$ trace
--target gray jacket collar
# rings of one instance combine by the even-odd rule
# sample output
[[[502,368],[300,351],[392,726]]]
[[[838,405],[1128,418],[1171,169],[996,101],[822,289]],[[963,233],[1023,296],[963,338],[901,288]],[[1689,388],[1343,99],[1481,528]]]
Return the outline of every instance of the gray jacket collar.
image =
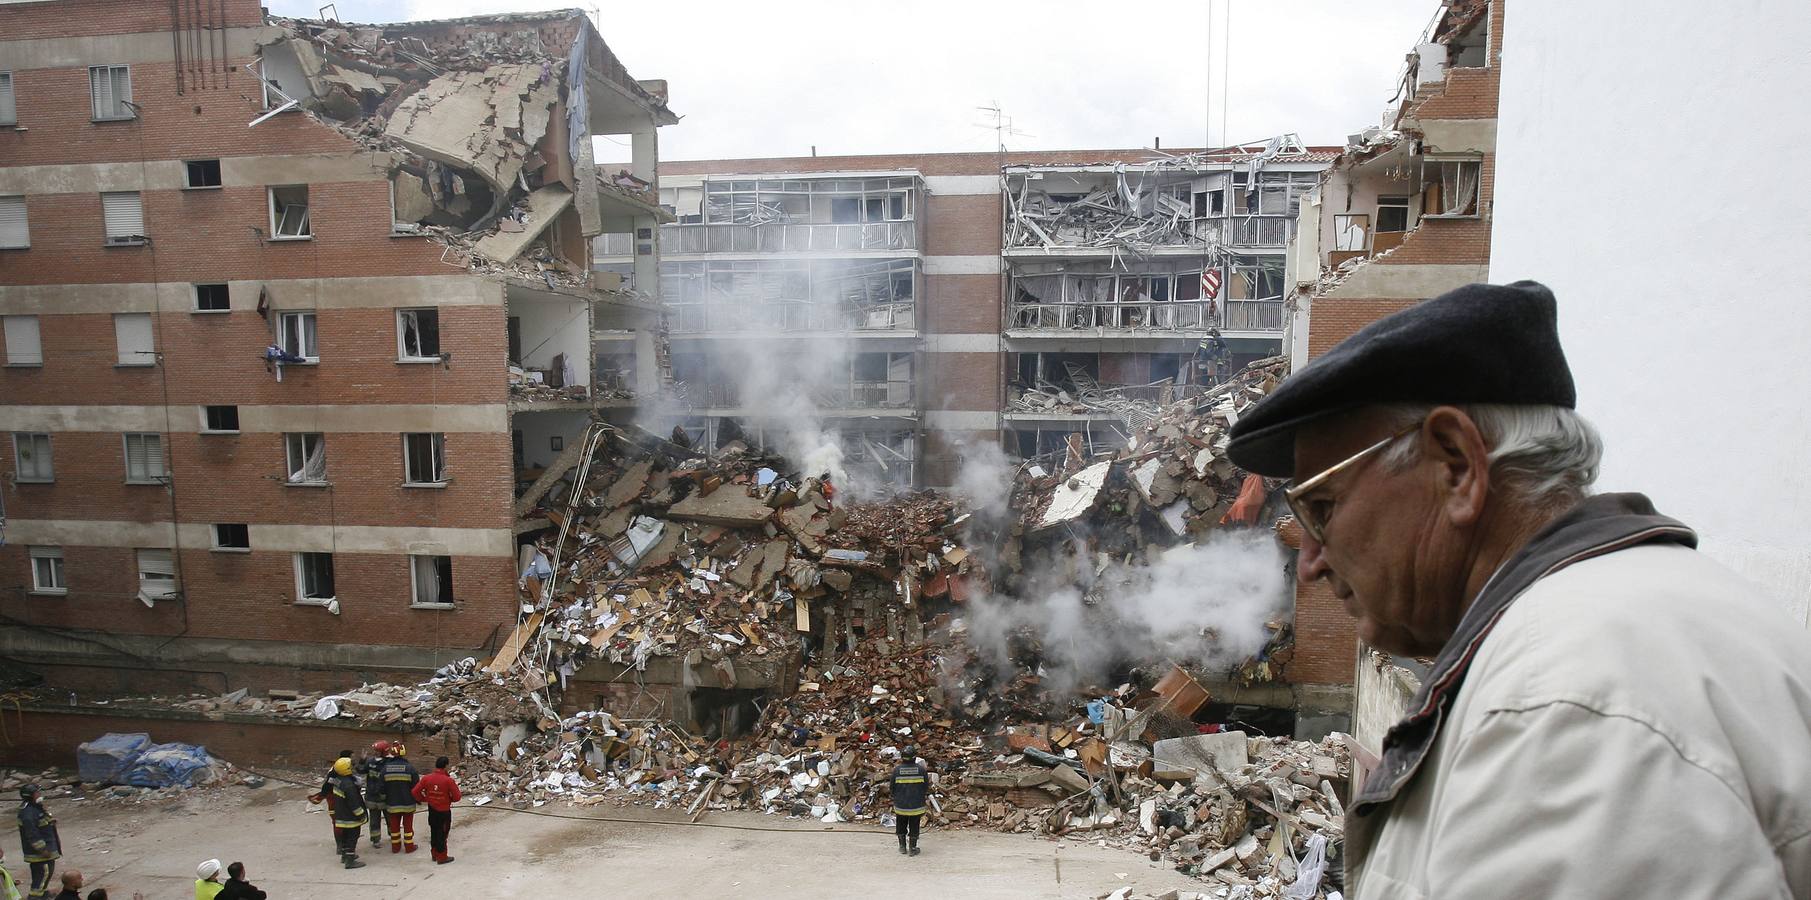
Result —
[[[1447,641],[1411,705],[1413,712],[1386,732],[1380,765],[1369,775],[1353,805],[1354,812],[1364,816],[1390,800],[1415,776],[1438,735],[1447,708],[1459,690],[1477,650],[1513,601],[1535,582],[1573,563],[1637,545],[1651,543],[1674,543],[1696,548],[1696,533],[1678,521],[1657,513],[1650,500],[1641,494],[1625,493],[1592,496],[1544,528],[1501,566],[1463,616],[1454,636]]]

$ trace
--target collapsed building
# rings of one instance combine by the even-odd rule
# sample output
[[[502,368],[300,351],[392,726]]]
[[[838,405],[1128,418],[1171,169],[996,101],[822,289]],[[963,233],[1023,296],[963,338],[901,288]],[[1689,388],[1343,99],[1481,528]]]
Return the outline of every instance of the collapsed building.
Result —
[[[657,206],[658,128],[674,123],[664,82],[631,78],[584,13],[574,10],[378,25],[266,16],[254,0],[149,8],[137,3],[61,0],[0,8],[10,127],[0,133],[0,202],[6,210],[8,261],[0,291],[6,334],[0,419],[17,438],[5,459],[0,581],[6,596],[5,654],[74,689],[337,683],[350,673],[426,673],[482,647],[513,623],[518,530],[512,502],[598,418],[623,417],[662,386],[657,259],[651,237],[635,265],[647,275],[638,292],[590,265],[593,236],[651,234],[668,216]],[[594,135],[625,135],[632,160],[600,172],[591,147]],[[596,345],[618,348],[600,368]]]

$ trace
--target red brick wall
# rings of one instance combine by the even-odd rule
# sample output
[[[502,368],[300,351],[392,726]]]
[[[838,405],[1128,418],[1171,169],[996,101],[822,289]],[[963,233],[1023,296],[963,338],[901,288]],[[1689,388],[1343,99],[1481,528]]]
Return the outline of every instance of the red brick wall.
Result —
[[[172,22],[169,5],[142,0],[64,0],[56,3],[34,3],[0,6],[0,33],[7,40],[62,38],[168,31]],[[263,22],[259,1],[255,0],[223,0],[223,22],[229,27],[257,26]]]
[[[1419,301],[1390,299],[1359,299],[1323,297],[1313,301],[1309,334],[1309,354],[1311,358],[1321,356],[1334,346],[1367,325],[1385,316],[1414,305]]]
[[[936,410],[997,410],[1001,374],[1000,367],[1001,353],[938,353],[927,355],[926,369],[919,381],[926,408]]]
[[[137,597],[136,552],[134,548],[63,546],[67,597],[27,595],[30,583],[26,546],[12,545],[0,552],[0,608],[9,619],[32,625],[150,635],[240,639],[249,647],[262,640],[394,645],[447,649],[461,656],[486,644],[498,624],[512,617],[516,593],[512,560],[496,557],[453,557],[455,611],[411,609],[409,558],[402,554],[334,553],[335,585],[342,612],[336,617],[322,607],[297,605],[292,553],[270,550],[234,554],[192,549],[180,552],[179,569],[189,608],[185,611],[177,601],[163,601],[148,609]]]
[[[924,254],[929,255],[997,255],[1000,251],[1002,214],[1000,197],[996,194],[980,195],[931,196],[926,204]]]
[[[998,334],[1000,327],[1001,278],[994,274],[934,275],[925,277],[925,295],[922,307],[925,320],[921,325],[923,332],[939,334]]]

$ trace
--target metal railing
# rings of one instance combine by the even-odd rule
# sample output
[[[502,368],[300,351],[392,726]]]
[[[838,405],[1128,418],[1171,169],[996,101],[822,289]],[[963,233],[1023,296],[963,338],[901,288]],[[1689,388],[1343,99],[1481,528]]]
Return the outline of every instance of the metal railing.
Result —
[[[805,224],[771,223],[753,225],[707,224],[669,224],[661,227],[662,254],[736,252],[791,252],[841,250],[887,250],[908,251],[916,248],[916,224],[911,221],[846,224],[823,223]]]
[[[1137,330],[1203,330],[1220,325],[1209,301],[1139,301],[1071,304],[1016,303],[1012,305],[1012,329],[1084,329],[1103,328]]]
[[[1282,300],[1258,300],[1254,301],[1230,300],[1225,303],[1226,308],[1225,329],[1232,330],[1280,331],[1284,328],[1285,308]]]
[[[797,301],[764,303],[724,304],[700,303],[667,303],[670,332],[677,334],[724,333],[756,331],[877,331],[910,330],[915,325],[915,304],[910,301],[853,308]]]

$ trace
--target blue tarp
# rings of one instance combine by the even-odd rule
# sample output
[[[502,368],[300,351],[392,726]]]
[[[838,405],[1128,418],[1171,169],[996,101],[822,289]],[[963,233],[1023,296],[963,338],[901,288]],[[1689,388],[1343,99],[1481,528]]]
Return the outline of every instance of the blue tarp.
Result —
[[[79,777],[83,782],[119,783],[129,768],[137,761],[143,750],[151,744],[150,735],[143,733],[108,733],[96,739],[79,745],[77,761]]]
[[[125,774],[124,783],[137,787],[161,788],[175,785],[190,786],[197,772],[210,766],[213,761],[204,747],[177,743],[153,744],[143,750],[135,763]]]

